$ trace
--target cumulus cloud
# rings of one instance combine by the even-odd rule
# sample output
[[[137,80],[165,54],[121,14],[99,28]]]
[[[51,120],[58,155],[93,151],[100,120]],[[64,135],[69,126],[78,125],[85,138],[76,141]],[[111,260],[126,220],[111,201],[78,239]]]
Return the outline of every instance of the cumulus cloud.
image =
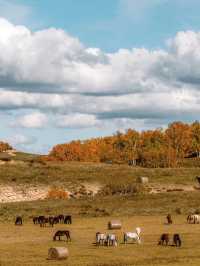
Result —
[[[40,128],[47,124],[47,119],[52,119],[56,127],[73,128],[79,128],[100,127],[106,123],[116,125],[121,123],[121,127],[133,125],[143,125],[137,120],[146,121],[165,121],[175,119],[193,119],[200,110],[200,32],[187,31],[178,33],[175,37],[169,40],[166,49],[158,50],[150,50],[142,48],[122,49],[112,53],[106,53],[97,48],[85,47],[78,39],[59,29],[52,28],[34,32],[23,26],[16,26],[4,19],[0,19],[0,77],[0,110],[26,109],[28,114],[17,119],[16,124],[21,127],[32,128]]]
[[[87,114],[74,113],[66,115],[59,116],[56,123],[58,127],[69,128],[88,128],[93,127],[98,125],[98,121],[95,116],[96,115]]]
[[[14,135],[12,137],[8,138],[8,142],[15,147],[16,146],[32,145],[36,143],[37,139],[35,137],[31,136],[26,136],[22,134],[18,134]]]
[[[33,113],[27,114],[18,118],[13,122],[11,124],[12,126],[28,128],[41,128],[46,126],[48,120],[46,115],[42,113],[38,112]]]

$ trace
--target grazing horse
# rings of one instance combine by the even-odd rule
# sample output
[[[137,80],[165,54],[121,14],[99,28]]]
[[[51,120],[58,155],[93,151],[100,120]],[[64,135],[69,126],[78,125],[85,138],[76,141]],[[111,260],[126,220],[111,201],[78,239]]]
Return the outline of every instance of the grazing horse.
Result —
[[[96,245],[103,245],[107,244],[107,235],[103,233],[97,232],[96,235]]]
[[[174,234],[173,238],[173,242],[176,247],[181,247],[182,243],[181,239],[179,234]]]
[[[40,227],[46,227],[47,223],[49,223],[49,218],[48,218],[44,216],[40,216],[39,219],[40,217],[39,221]]]
[[[169,241],[169,234],[163,233],[160,238],[158,244],[159,245],[164,245],[165,242],[165,245],[168,245]]]
[[[34,224],[38,224],[39,223],[38,220],[39,217],[35,216],[33,218],[33,222]]]
[[[54,225],[54,218],[55,217],[51,216],[48,218],[49,226],[53,227]]]
[[[22,217],[21,216],[17,216],[15,221],[15,225],[22,225],[23,221],[22,223]]]
[[[189,214],[187,218],[187,222],[191,224],[191,223],[195,224],[199,224],[200,222],[200,216],[197,214]]]
[[[108,247],[109,246],[117,246],[118,240],[117,242],[117,238],[115,234],[108,234],[107,237],[106,242]]]
[[[59,221],[59,223],[64,223],[64,217],[65,219],[64,215],[61,214],[57,216],[57,217]]]
[[[200,184],[200,176],[196,176],[196,179],[199,184]]]
[[[66,215],[68,216],[65,216],[64,220],[64,224],[72,224],[72,219],[71,215]]]
[[[167,222],[168,224],[172,224],[173,223],[172,219],[171,214],[169,214],[166,216]]]
[[[67,230],[60,230],[56,232],[53,238],[54,242],[55,241],[57,240],[57,236],[59,241],[61,240],[61,236],[66,236],[67,241],[70,240],[71,242],[70,232]]]
[[[141,243],[140,232],[141,234],[141,230],[138,226],[135,231],[136,232],[128,232],[124,233],[124,243],[127,243],[130,238],[131,240],[138,243],[139,244]]]

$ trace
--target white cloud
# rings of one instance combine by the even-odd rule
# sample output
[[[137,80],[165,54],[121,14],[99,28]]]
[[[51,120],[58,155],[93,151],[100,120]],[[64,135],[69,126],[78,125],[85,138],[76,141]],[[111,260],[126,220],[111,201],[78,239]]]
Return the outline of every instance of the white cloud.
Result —
[[[32,145],[36,143],[37,139],[34,137],[30,136],[26,136],[22,134],[18,134],[14,135],[12,137],[8,138],[8,142],[15,147],[16,146],[20,146],[18,147],[22,146],[27,145]]]
[[[57,127],[76,128],[100,127],[106,122],[115,125],[121,123],[121,128],[126,124],[139,124],[138,120],[147,121],[178,119],[193,119],[200,111],[200,32],[187,31],[178,33],[174,38],[168,41],[168,46],[165,50],[131,49],[121,49],[114,53],[106,53],[97,48],[86,47],[77,39],[71,36],[62,30],[52,28],[32,33],[28,28],[21,26],[15,26],[4,19],[0,19],[0,77],[0,110],[26,109],[28,114],[17,119],[16,125],[28,128],[40,128],[47,124],[47,119],[51,119]],[[58,118],[56,122],[54,116]]]
[[[98,125],[98,122],[95,116],[96,115],[84,114],[74,113],[76,114],[71,113],[73,114],[64,115],[57,117],[57,121],[56,123],[58,127],[69,128],[89,128],[94,127]]]
[[[42,113],[37,112],[33,113],[27,114],[23,116],[18,118],[11,124],[12,126],[28,128],[41,128],[46,126],[48,120],[46,115]]]

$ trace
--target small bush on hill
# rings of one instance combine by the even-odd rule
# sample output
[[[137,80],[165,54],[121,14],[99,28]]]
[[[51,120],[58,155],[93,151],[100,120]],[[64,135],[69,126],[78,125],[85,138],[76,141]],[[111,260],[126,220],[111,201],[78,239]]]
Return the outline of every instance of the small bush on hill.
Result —
[[[63,189],[53,188],[52,188],[48,191],[47,198],[48,199],[68,199],[69,197],[69,193],[67,192]]]

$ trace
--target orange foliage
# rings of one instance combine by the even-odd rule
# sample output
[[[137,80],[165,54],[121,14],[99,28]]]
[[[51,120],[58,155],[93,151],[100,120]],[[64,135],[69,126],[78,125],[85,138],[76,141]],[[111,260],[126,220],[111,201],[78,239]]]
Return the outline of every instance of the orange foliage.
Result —
[[[51,151],[47,158],[48,160],[71,161],[94,162],[124,163],[127,164],[132,164],[137,160],[137,164],[146,167],[173,167],[178,166],[178,164],[182,159],[190,154],[195,152],[200,154],[200,123],[196,120],[192,125],[180,122],[174,122],[170,124],[167,129],[161,129],[149,130],[141,132],[132,129],[128,129],[125,133],[118,132],[112,136],[100,138],[95,138],[84,141],[73,141],[69,143],[57,145]]]
[[[69,193],[62,189],[55,188],[51,188],[48,192],[47,197],[47,199],[68,199],[69,197]]]
[[[13,149],[12,148],[8,143],[2,142],[0,140],[0,152],[4,152],[5,151]]]

